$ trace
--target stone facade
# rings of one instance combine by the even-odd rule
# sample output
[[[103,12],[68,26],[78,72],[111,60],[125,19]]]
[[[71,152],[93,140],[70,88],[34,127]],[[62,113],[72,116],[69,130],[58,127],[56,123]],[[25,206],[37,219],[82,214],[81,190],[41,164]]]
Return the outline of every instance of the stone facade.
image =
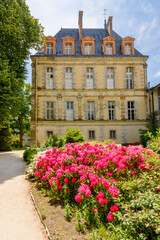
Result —
[[[65,55],[63,49],[61,54],[47,54],[41,53],[31,56],[32,64],[32,71],[31,120],[31,146],[38,146],[44,142],[46,136],[51,133],[64,136],[66,130],[74,127],[78,127],[84,135],[87,141],[99,140],[102,141],[111,138],[117,143],[133,143],[139,141],[139,129],[145,127],[148,113],[147,104],[147,70],[147,66],[146,62],[149,57],[141,55],[139,56],[133,55],[129,56],[121,55],[116,55],[114,50],[113,55],[104,55],[102,49],[102,54],[97,55],[95,52],[91,55],[85,56],[83,54],[79,55],[74,54],[70,55]],[[72,84],[71,88],[66,87],[66,71],[70,71]],[[127,81],[127,69],[131,69],[132,73],[132,83],[129,87]],[[47,87],[47,77],[50,72],[51,82],[53,87]],[[112,75],[111,85],[110,87],[108,81],[109,70]],[[88,80],[88,74],[93,75]],[[73,53],[73,44],[72,51]]]

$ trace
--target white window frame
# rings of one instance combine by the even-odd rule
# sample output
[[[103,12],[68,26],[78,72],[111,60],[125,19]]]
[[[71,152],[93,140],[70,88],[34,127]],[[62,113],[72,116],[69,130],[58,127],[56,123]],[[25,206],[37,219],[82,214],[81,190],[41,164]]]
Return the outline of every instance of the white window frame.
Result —
[[[93,68],[87,68],[87,73],[86,71],[87,79],[87,89],[93,89],[94,87],[93,71]]]
[[[95,102],[92,101],[88,101],[87,104],[87,116],[88,120],[95,120]]]
[[[70,101],[66,102],[66,120],[69,121],[73,121],[74,119],[74,102]]]
[[[108,104],[108,114],[109,120],[115,120],[115,102],[113,101],[109,101]]]
[[[47,54],[53,54],[53,44],[51,43],[47,43],[46,50]]]
[[[72,80],[72,68],[66,68],[65,71],[65,89],[72,89],[73,88],[72,83],[73,85]]]
[[[126,70],[126,88],[129,89],[134,89],[133,73],[133,68],[131,67],[127,67]]]
[[[53,87],[53,68],[49,68],[49,66],[46,70],[46,89],[53,89],[54,85]]]
[[[88,133],[88,139],[95,139],[95,130],[89,130]]]
[[[116,139],[117,138],[116,135],[116,130],[110,130],[109,133],[109,138],[112,139]]]
[[[131,51],[132,47],[131,44],[127,43],[125,45],[125,55],[131,55],[132,52]]]
[[[65,54],[67,55],[71,55],[72,53],[72,43],[66,43],[65,46]]]
[[[54,109],[54,103],[52,102],[46,102],[46,119],[49,120],[53,120],[54,118],[54,111],[53,113]]]
[[[127,102],[128,116],[128,120],[135,120],[135,102],[133,101],[129,101]]]
[[[113,44],[106,44],[106,54],[109,55],[113,55]]]
[[[115,81],[114,78],[115,80],[114,74],[115,76],[114,72],[114,68],[109,67],[108,69],[107,67],[107,89],[114,89],[115,87]]]
[[[92,44],[90,43],[86,43],[84,47],[84,54],[87,55],[92,55]]]

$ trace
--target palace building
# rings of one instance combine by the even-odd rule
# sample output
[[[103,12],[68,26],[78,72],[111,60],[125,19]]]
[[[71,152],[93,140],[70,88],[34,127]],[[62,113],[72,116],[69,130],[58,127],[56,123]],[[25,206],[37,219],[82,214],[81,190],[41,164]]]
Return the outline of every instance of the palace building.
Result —
[[[139,141],[139,129],[145,128],[148,114],[147,103],[147,66],[146,62],[149,57],[140,53],[134,46],[135,38],[128,36],[121,38],[112,28],[112,17],[108,17],[108,22],[104,21],[104,28],[95,29],[89,28],[82,28],[83,12],[80,10],[78,24],[79,28],[61,28],[57,35],[45,37],[44,49],[31,56],[32,64],[32,83],[31,106],[31,146],[38,146],[44,142],[45,138],[51,134],[55,134],[64,136],[67,129],[78,127],[85,137],[86,141],[91,141],[96,140],[103,141],[107,139],[112,139],[117,143],[133,143]]]

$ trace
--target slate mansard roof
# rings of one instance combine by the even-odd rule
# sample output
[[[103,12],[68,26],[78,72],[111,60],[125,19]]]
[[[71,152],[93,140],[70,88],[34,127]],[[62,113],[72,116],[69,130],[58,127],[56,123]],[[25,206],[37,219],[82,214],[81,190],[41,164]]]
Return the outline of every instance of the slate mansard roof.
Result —
[[[56,48],[56,56],[55,54],[51,55],[44,54],[43,49],[37,52],[34,56],[50,56],[48,57],[57,56],[61,57],[59,56],[72,57],[70,56],[76,57],[74,56],[81,57],[94,57],[92,56],[101,57],[122,57],[122,56],[126,57],[126,55],[123,55],[121,51],[121,41],[122,37],[120,37],[114,30],[113,33],[113,38],[117,39],[116,40],[116,54],[114,55],[110,55],[108,56],[103,54],[102,47],[102,39],[108,36],[109,36],[108,30],[104,28],[105,29],[87,29],[83,28],[82,33],[83,34],[82,37],[90,36],[91,37],[95,38],[95,54],[93,55],[82,55],[81,50],[81,44],[79,40],[79,29],[70,28],[61,28],[61,30],[53,37],[57,39]],[[75,54],[73,55],[63,55],[62,44],[62,38],[67,37],[65,36],[69,36],[75,38]],[[127,57],[146,57],[146,56],[142,54],[136,49],[134,55],[127,55]]]

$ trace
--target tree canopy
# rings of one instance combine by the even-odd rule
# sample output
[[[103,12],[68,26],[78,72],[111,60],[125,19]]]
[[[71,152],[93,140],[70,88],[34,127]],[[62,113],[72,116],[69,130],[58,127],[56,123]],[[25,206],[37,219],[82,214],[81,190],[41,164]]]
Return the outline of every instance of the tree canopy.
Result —
[[[43,27],[39,24],[38,20],[31,16],[29,9],[24,0],[0,0],[0,130],[7,127],[11,118],[16,115],[19,110],[21,103],[21,98],[23,94],[24,83],[26,76],[26,60],[28,59],[30,51],[33,48],[37,50],[42,46],[44,39],[43,31]]]

